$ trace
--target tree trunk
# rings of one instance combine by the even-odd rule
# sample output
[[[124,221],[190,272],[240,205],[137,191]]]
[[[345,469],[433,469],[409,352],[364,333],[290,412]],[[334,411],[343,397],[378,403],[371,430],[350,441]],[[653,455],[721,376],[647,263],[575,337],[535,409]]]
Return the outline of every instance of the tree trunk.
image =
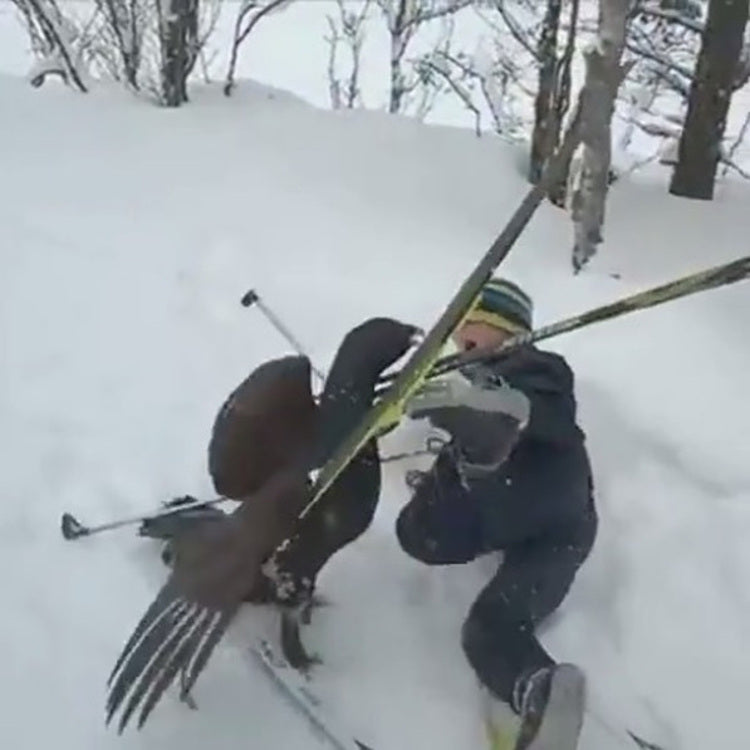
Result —
[[[536,184],[540,178],[546,162],[556,145],[559,135],[559,123],[555,123],[554,115],[556,86],[558,33],[563,0],[548,0],[547,7],[537,49],[539,65],[538,89],[535,102],[535,122],[532,137],[529,174],[529,179],[532,184]]]
[[[573,267],[577,273],[596,252],[597,245],[601,242],[608,188],[611,157],[611,123],[617,92],[628,69],[620,64],[625,44],[629,6],[629,0],[601,0],[597,45],[585,52],[586,66],[582,115],[583,121],[582,143],[583,147],[580,183],[572,199],[572,209],[575,237],[573,253]]]
[[[710,0],[707,19],[702,38],[702,44],[690,90],[687,114],[678,150],[678,162],[673,173],[669,193],[678,196],[706,200],[713,198],[717,170],[727,117],[742,47],[744,31],[748,21],[749,0]]]
[[[555,144],[552,148],[556,148],[563,122],[569,108],[572,82],[571,66],[575,52],[580,1],[572,0],[571,4],[568,35],[564,52],[559,62],[556,74],[554,106],[553,112],[555,132]],[[561,177],[550,190],[549,199],[556,206],[564,208],[567,195],[567,183],[573,154],[571,153],[561,173]],[[552,154],[551,150],[547,158]]]
[[[163,23],[162,32],[162,43],[163,55],[162,76],[163,104],[169,107],[177,107],[188,101],[187,92],[187,80],[196,54],[198,19],[198,0],[168,0],[168,11]]]
[[[390,29],[391,42],[390,59],[390,80],[389,113],[394,114],[400,111],[405,91],[405,81],[402,66],[402,60],[407,42],[408,34],[408,19],[407,15],[408,11],[407,5],[410,0],[395,0],[398,4],[395,16]]]

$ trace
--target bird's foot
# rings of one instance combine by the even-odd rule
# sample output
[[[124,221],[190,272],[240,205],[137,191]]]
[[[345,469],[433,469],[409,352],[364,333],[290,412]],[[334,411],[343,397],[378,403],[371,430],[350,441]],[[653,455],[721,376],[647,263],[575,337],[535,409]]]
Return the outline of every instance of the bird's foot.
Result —
[[[302,643],[300,628],[301,623],[309,623],[310,612],[312,608],[312,600],[294,608],[285,608],[281,614],[281,623],[280,642],[282,652],[292,667],[305,674],[309,674],[313,667],[323,663],[322,659],[317,653],[309,654]]]

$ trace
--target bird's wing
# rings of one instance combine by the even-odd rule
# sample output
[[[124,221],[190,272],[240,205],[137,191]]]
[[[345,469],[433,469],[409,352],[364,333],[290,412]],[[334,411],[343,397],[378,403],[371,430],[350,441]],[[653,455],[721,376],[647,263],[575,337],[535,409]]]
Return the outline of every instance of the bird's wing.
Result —
[[[290,356],[269,361],[256,368],[230,395],[219,410],[213,425],[208,451],[209,469],[216,491],[220,494],[233,499],[242,499],[259,490],[271,476],[288,464],[297,461],[311,450],[316,429],[317,409],[311,389],[311,363],[305,356]]]
[[[122,651],[108,680],[107,725],[121,708],[119,731],[123,731],[135,712],[140,710],[137,725],[141,728],[165,691],[179,673],[183,674],[182,691],[187,694],[204,668],[212,652],[226,631],[244,598],[256,580],[264,559],[290,533],[307,497],[306,473],[288,470],[273,476],[260,492],[240,505],[226,520],[208,523],[175,539],[174,566],[169,578],[141,619]]]

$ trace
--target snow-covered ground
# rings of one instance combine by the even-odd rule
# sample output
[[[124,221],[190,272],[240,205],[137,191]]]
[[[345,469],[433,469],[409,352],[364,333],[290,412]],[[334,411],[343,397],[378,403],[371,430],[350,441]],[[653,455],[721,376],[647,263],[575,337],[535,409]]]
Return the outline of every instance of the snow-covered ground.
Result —
[[[245,82],[231,101],[216,90],[198,90],[189,108],[164,111],[103,87],[83,98],[52,84],[37,92],[19,78],[0,76],[0,335],[0,496],[0,565],[6,573],[0,649],[6,676],[0,687],[0,746],[17,750],[127,748],[185,750],[315,746],[306,729],[240,655],[253,633],[274,628],[267,612],[248,607],[196,686],[197,713],[167,696],[143,732],[118,735],[103,728],[105,681],[120,648],[165,575],[154,546],[124,529],[73,543],[62,541],[57,523],[66,509],[93,523],[149,509],[178,494],[212,496],[205,463],[209,428],[224,396],[257,364],[288,349],[259,313],[238,304],[243,293],[254,286],[295,331],[317,364],[325,368],[345,331],[368,316],[386,314],[428,327],[524,195],[524,152],[460,129],[427,126],[375,112],[332,113],[313,108],[287,92]],[[560,337],[545,346],[566,355],[577,373],[580,412],[596,471],[601,526],[597,546],[543,640],[555,656],[586,667],[594,705],[580,750],[632,748],[620,731],[625,724],[677,750],[745,750],[744,707],[750,691],[750,456],[748,387],[750,288],[745,282]],[[403,463],[389,464],[382,501],[373,529],[334,559],[320,582],[334,605],[319,611],[305,638],[326,660],[317,673],[317,691],[376,750],[480,748],[474,680],[460,650],[458,631],[466,609],[487,576],[487,561],[452,569],[426,569],[399,552],[393,533],[394,517],[407,498]],[[502,268],[534,294],[540,324],[747,253],[749,185],[723,182],[713,203],[687,202],[667,195],[668,172],[656,169],[617,184],[610,197],[605,244],[589,270],[574,278],[569,269],[571,230],[567,216],[545,204]],[[408,424],[384,441],[384,453],[418,447],[419,427]]]

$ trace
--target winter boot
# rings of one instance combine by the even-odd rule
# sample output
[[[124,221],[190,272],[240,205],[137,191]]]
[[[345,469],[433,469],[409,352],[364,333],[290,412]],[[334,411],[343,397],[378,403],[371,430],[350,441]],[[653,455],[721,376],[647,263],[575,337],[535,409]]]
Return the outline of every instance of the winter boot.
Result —
[[[571,664],[561,664],[524,673],[517,680],[512,697],[513,707],[521,716],[521,724],[514,750],[575,750],[582,726],[585,703],[585,677],[579,668]]]

